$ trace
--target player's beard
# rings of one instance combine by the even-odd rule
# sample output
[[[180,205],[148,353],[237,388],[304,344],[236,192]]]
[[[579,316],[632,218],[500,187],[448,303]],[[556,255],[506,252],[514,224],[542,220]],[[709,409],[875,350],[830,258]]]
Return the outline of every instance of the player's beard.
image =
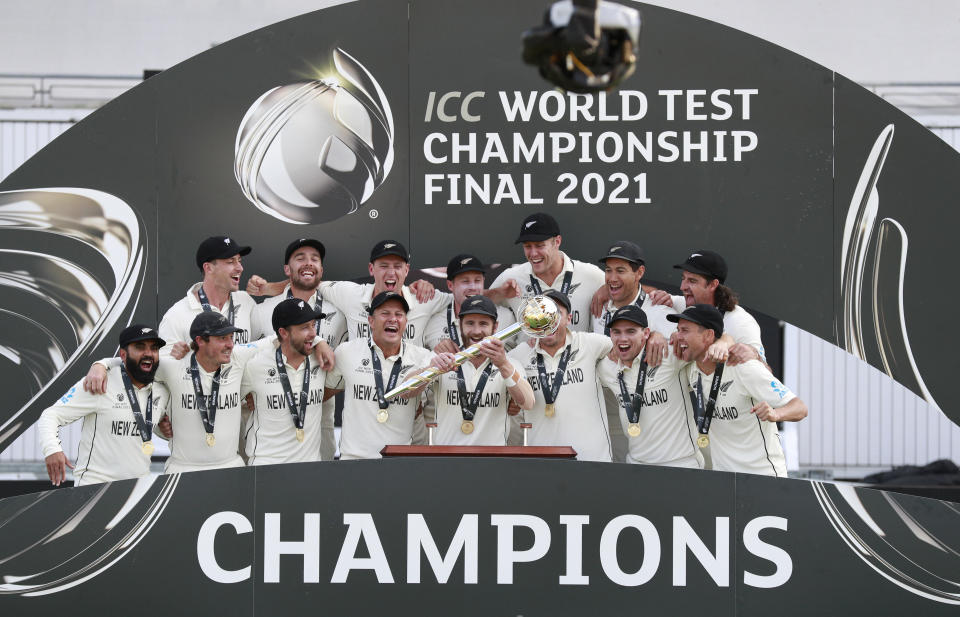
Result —
[[[132,358],[128,356],[126,359],[125,364],[127,371],[131,378],[141,384],[145,385],[151,383],[154,379],[158,366],[158,362],[154,362],[150,371],[145,371],[141,369],[138,362],[134,362]]]

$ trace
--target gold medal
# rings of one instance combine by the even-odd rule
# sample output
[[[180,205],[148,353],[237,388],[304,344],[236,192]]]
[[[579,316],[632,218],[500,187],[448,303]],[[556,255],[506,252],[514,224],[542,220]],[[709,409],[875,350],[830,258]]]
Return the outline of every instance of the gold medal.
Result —
[[[151,440],[147,440],[142,443],[142,450],[144,454],[148,457],[150,457],[154,451],[154,447]]]
[[[547,403],[545,407],[545,416],[549,418],[554,417],[555,413],[555,405],[552,403]]]
[[[215,444],[215,437],[213,433],[207,433],[206,436],[206,443],[209,447],[213,447]]]
[[[461,430],[464,434],[469,435],[474,431],[475,427],[473,422],[469,420],[463,420],[461,426]]]
[[[304,433],[304,429],[300,428],[296,428],[296,438],[298,442],[303,442],[305,437]]]
[[[641,433],[641,428],[639,423],[630,423],[628,426],[627,432],[630,437],[638,437]]]
[[[701,449],[706,448],[709,444],[709,437],[706,435],[700,435],[697,439],[697,444]]]
[[[377,414],[376,418],[378,423],[385,423],[388,421],[389,417],[387,410],[380,410]]]

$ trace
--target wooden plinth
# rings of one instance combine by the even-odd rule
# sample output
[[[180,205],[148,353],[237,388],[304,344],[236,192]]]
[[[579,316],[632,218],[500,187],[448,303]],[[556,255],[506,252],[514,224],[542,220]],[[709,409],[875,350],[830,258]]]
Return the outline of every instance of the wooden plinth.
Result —
[[[511,457],[561,459],[575,459],[577,455],[576,451],[570,446],[557,447],[551,446],[451,446],[393,445],[387,445],[379,453],[384,457]]]

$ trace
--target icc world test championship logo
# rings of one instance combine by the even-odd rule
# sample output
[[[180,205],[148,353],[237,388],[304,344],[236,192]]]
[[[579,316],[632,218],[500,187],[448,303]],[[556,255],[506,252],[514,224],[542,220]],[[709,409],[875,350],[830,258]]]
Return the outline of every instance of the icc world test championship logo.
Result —
[[[387,178],[394,161],[394,124],[389,103],[380,85],[367,69],[343,50],[333,51],[335,74],[317,80],[300,82],[273,88],[259,97],[245,114],[236,139],[234,173],[246,197],[260,210],[285,222],[296,224],[316,224],[329,222],[356,211]]]

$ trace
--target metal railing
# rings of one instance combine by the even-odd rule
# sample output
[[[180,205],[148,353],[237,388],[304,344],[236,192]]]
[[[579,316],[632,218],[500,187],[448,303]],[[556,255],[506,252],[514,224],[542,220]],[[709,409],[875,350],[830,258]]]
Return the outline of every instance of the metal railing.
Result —
[[[141,76],[74,75],[48,75],[4,74],[0,73],[0,108],[16,109],[33,108],[72,108],[91,109],[99,107],[143,81]]]

